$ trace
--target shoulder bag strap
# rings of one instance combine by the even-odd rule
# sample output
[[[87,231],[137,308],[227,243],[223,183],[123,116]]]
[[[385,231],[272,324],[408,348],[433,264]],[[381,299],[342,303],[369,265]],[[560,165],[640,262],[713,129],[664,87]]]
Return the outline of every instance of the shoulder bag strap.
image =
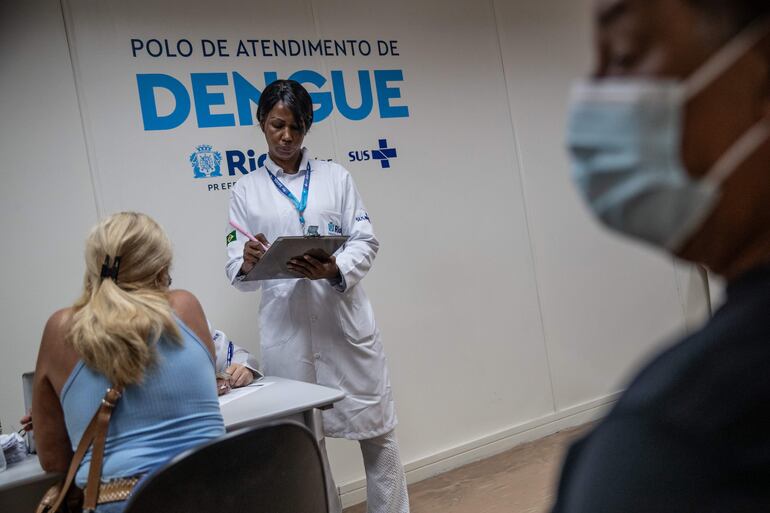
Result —
[[[122,394],[123,387],[115,387],[108,389],[99,407],[84,432],[73,456],[66,476],[57,499],[50,511],[57,512],[66,498],[71,487],[78,469],[89,447],[94,443],[94,447],[85,494],[84,510],[95,509],[100,481],[106,435],[111,414]],[[89,498],[93,503],[89,503]]]
[[[107,433],[110,419],[114,409],[122,395],[123,387],[114,387],[107,390],[107,392],[96,415],[96,426],[93,441],[92,458],[90,463],[88,479],[85,490],[83,508],[84,512],[95,510],[97,503],[99,489],[101,482],[102,467]]]

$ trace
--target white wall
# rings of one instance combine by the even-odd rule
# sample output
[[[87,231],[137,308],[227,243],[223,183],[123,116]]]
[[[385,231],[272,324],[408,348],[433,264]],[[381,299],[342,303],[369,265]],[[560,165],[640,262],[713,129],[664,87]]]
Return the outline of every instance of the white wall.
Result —
[[[373,144],[379,136],[397,142],[399,155],[390,171],[350,163],[383,245],[375,267],[364,282],[385,339],[400,420],[399,438],[413,480],[593,415],[620,389],[629,372],[660,343],[698,318],[700,295],[685,271],[676,271],[670,260],[603,232],[592,221],[571,187],[562,142],[568,83],[590,69],[590,4],[589,0],[449,1],[392,1],[298,0],[280,3],[231,0],[218,4],[216,17],[209,2],[175,2],[71,0],[65,3],[69,47],[57,1],[37,0],[3,7],[2,41],[2,169],[3,301],[2,320],[7,333],[0,362],[0,419],[11,426],[21,414],[20,372],[31,369],[45,318],[76,295],[81,277],[82,240],[97,216],[121,209],[145,210],[167,227],[176,247],[174,282],[197,293],[212,320],[240,343],[256,351],[256,296],[237,293],[227,285],[222,272],[227,195],[210,193],[192,179],[182,156],[202,141],[220,147],[265,147],[254,127],[203,129],[187,126],[175,132],[146,133],[139,130],[133,78],[135,73],[242,70],[257,77],[259,70],[340,69],[352,74],[358,69],[394,67],[404,70],[403,101],[410,108],[410,118],[350,122],[337,114],[313,128],[307,142],[316,155],[332,157],[346,165],[347,150]],[[126,41],[131,37],[246,37],[256,32],[262,37],[398,39],[400,57],[301,58],[244,64],[234,59],[188,61],[125,59]],[[362,468],[355,443],[330,441],[332,466],[348,501],[361,497]]]
[[[618,383],[650,348],[652,342],[668,335],[682,323],[682,313],[670,260],[601,230],[591,219],[569,180],[565,152],[553,149],[562,143],[570,81],[591,70],[591,0],[548,2],[529,0],[516,2],[496,1],[495,5],[516,140],[519,149],[530,224],[530,232],[554,387],[554,398],[557,410],[590,400],[617,388]]]
[[[0,172],[2,183],[0,190],[0,232],[3,242],[1,273],[2,306],[0,316],[3,335],[0,344],[0,420],[8,433],[24,412],[20,374],[34,369],[36,354],[45,321],[53,311],[74,302],[82,283],[84,242],[88,229],[98,220],[70,60],[59,3],[48,0],[0,3]]]

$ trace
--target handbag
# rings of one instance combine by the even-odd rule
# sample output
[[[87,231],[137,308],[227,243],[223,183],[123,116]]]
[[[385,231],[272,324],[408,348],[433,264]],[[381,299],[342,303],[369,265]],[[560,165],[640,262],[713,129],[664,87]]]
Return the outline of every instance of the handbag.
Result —
[[[68,471],[64,479],[47,490],[37,507],[36,513],[76,513],[94,511],[96,507],[101,483],[101,475],[107,432],[110,418],[115,407],[122,394],[122,387],[113,387],[108,389],[97,411],[86,428],[70,463]],[[84,491],[73,485],[76,473],[88,449],[93,445],[93,449],[87,484]]]

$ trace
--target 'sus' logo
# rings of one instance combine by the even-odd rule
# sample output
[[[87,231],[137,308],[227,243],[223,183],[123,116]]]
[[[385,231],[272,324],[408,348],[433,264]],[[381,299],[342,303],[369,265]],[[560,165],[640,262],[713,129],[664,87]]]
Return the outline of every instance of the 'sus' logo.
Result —
[[[397,151],[395,147],[389,147],[386,139],[378,139],[378,148],[372,150],[372,158],[380,161],[381,166],[383,169],[390,168],[390,159],[393,159],[397,157]]]
[[[379,161],[382,169],[387,169],[391,167],[390,160],[398,157],[396,148],[388,143],[387,139],[378,139],[378,147],[370,150],[366,149],[365,150],[353,151],[348,152],[348,157],[350,162],[361,162],[371,160]]]
[[[189,160],[194,172],[194,178],[201,178],[218,177],[222,176],[221,171],[221,165],[222,157],[220,152],[213,150],[213,146],[204,144],[196,147],[196,150],[190,155]]]

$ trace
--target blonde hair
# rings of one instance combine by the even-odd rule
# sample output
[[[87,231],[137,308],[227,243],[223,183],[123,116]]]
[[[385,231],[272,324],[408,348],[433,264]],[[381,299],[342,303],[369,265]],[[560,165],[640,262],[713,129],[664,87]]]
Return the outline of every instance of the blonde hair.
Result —
[[[155,361],[156,353],[155,344],[164,333],[177,342],[180,336],[169,302],[167,285],[158,283],[163,271],[167,271],[172,261],[171,243],[162,228],[149,216],[133,212],[121,212],[108,217],[93,228],[87,240],[85,256],[86,266],[83,293],[73,306],[73,322],[66,338],[89,367],[104,374],[114,386],[141,383],[145,369]],[[101,276],[105,257],[109,257],[109,268],[113,267],[116,257],[120,257],[119,271],[116,279]]]

